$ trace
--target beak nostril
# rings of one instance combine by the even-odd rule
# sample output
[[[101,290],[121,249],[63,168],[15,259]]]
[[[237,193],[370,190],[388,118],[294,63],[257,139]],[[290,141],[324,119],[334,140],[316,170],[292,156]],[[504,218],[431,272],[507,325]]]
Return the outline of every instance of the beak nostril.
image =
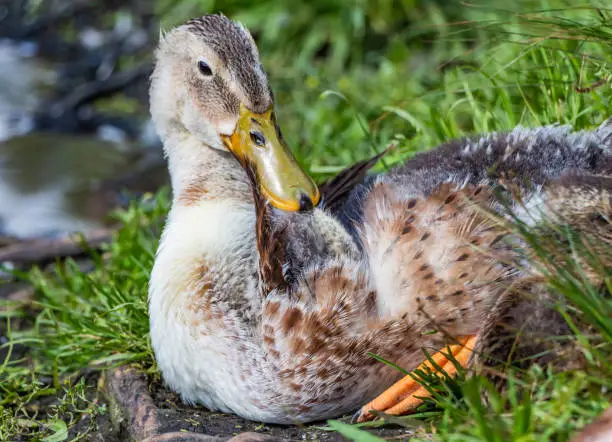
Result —
[[[311,199],[306,195],[301,193],[299,201],[299,209],[300,211],[304,211],[311,210],[313,207],[313,203]]]

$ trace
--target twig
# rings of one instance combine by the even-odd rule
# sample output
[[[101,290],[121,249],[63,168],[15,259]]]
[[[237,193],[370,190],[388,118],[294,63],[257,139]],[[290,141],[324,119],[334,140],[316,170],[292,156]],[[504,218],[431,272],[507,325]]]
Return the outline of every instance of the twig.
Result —
[[[589,86],[585,87],[580,87],[576,85],[574,87],[575,91],[579,93],[586,93],[590,92],[599,87],[607,82],[608,78],[609,77],[605,77],[593,83]]]
[[[121,426],[130,438],[130,440],[144,440],[158,434],[158,430],[161,425],[157,415],[157,408],[148,390],[146,375],[134,367],[122,366],[105,372],[101,389],[108,400],[116,410],[115,414],[118,421],[114,424]]]
[[[0,249],[0,263],[8,262],[17,263],[27,263],[40,262],[58,257],[75,256],[83,253],[89,248],[97,248],[101,245],[110,241],[117,228],[104,228],[93,231],[86,235],[81,237],[73,235],[54,239],[35,239],[19,242]]]

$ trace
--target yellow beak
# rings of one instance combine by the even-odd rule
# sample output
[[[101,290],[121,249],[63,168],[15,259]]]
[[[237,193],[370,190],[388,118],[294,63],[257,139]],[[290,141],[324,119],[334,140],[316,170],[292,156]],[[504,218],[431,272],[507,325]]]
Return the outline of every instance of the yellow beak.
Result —
[[[243,165],[248,162],[254,167],[257,179],[262,193],[274,207],[286,211],[296,211],[310,209],[318,204],[320,197],[318,188],[311,178],[301,169],[282,138],[271,109],[262,114],[256,114],[248,110],[245,106],[241,105],[239,118],[236,129],[231,136],[223,136],[224,141],[229,149]]]

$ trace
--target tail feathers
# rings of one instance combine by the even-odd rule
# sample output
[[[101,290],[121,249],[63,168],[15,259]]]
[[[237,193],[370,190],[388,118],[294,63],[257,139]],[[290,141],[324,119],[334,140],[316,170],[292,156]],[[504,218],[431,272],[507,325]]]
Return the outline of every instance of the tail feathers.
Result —
[[[322,183],[319,187],[322,197],[322,202],[325,208],[329,210],[333,213],[344,203],[353,189],[359,184],[363,182],[369,170],[385,155],[389,152],[389,148],[369,159],[358,162],[351,166],[343,170],[330,180]]]
[[[556,228],[548,229],[546,224],[539,226],[545,230],[543,237],[550,236],[557,237],[560,241],[540,242],[540,246],[547,246],[550,250],[551,259],[546,260],[557,265],[570,264],[575,256],[578,261],[581,269],[589,278],[593,284],[599,284],[602,277],[601,272],[594,267],[612,267],[612,177],[600,175],[567,175],[550,184],[545,197],[545,202],[547,217],[556,225],[568,226],[568,230],[560,230]],[[577,253],[566,249],[571,245]],[[565,248],[558,245],[568,244]]]
[[[607,217],[612,214],[611,210],[612,200],[612,176],[587,174],[576,175],[568,174],[551,183],[547,192],[546,199],[547,208],[552,216],[588,234],[599,231],[593,229],[592,222],[602,216]]]
[[[606,120],[595,130],[595,134],[600,138],[602,142],[605,147],[612,150],[612,116]]]

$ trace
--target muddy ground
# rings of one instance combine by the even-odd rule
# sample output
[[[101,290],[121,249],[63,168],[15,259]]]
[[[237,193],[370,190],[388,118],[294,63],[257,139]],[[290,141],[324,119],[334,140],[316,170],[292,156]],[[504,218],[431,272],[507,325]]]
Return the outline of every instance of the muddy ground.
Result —
[[[176,394],[166,389],[158,379],[152,380],[137,370],[127,367],[121,367],[102,373],[93,373],[86,376],[89,387],[89,399],[101,405],[106,405],[106,412],[96,417],[97,432],[87,434],[86,440],[105,442],[144,441],[235,441],[347,441],[341,434],[325,429],[327,423],[321,422],[304,425],[269,425],[246,420],[234,415],[210,411],[204,407],[185,405]],[[428,437],[423,428],[410,429],[387,424],[382,428],[370,428],[369,432],[387,440],[407,441],[417,434],[421,437]],[[69,440],[88,428],[91,424],[89,415],[85,417],[69,431]],[[350,423],[350,415],[338,418],[342,422]],[[49,404],[40,402],[39,406],[43,407]]]
[[[152,382],[137,371],[123,367],[105,373],[101,386],[101,391],[108,402],[112,423],[108,437],[115,437],[119,440],[150,438],[157,440],[206,440],[197,438],[203,435],[214,436],[216,440],[247,440],[268,440],[291,441],[311,440],[322,441],[346,441],[340,434],[322,429],[326,426],[324,422],[301,426],[266,425],[246,420],[233,415],[209,411],[203,407],[189,406],[183,403],[177,395],[163,387],[160,381],[156,380]],[[400,427],[386,426],[385,428],[371,429],[372,433],[389,440],[409,440],[415,431]],[[350,415],[340,419],[346,422],[350,421]]]

